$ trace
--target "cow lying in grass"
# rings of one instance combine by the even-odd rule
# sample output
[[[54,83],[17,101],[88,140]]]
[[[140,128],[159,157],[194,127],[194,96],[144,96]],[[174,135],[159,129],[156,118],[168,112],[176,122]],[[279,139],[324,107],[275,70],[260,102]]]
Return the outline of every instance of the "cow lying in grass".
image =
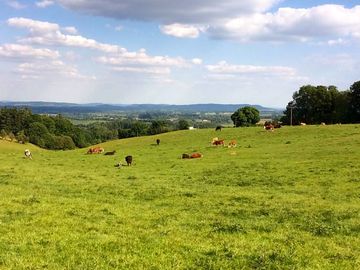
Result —
[[[196,152],[195,153],[189,154],[182,154],[182,159],[192,159],[197,158],[201,158],[204,156],[200,153]]]
[[[104,148],[100,147],[92,147],[94,148],[90,148],[87,152],[87,154],[100,154],[104,152]]]
[[[107,152],[103,155],[114,155],[116,152],[116,150],[112,150],[114,151]]]
[[[235,140],[231,140],[228,145],[228,148],[235,147],[237,146],[237,141]]]

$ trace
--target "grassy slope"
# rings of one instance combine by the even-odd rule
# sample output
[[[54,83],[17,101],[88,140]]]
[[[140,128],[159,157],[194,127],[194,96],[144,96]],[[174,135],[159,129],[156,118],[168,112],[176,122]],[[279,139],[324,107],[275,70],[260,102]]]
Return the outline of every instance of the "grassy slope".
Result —
[[[0,141],[0,269],[110,269],[115,268],[152,269],[252,269],[360,269],[360,126],[329,126],[286,127],[274,132],[266,132],[258,128],[226,129],[217,133],[212,130],[180,131],[157,136],[127,139],[102,144],[106,150],[118,150],[115,156],[85,155],[86,149],[58,152],[41,150],[31,145],[25,146],[33,151],[34,160],[23,159],[24,146]],[[209,142],[215,135],[228,140],[237,139],[239,146],[235,149],[211,147]],[[118,169],[113,166],[129,154],[133,154],[135,166]],[[199,150],[205,157],[195,160],[180,160],[180,154]],[[153,145],[156,137],[161,139],[160,146]]]

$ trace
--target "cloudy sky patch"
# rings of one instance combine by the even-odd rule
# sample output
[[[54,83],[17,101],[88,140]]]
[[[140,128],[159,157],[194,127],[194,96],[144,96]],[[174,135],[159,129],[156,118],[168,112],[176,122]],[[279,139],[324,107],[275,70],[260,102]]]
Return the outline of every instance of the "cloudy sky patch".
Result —
[[[0,2],[0,53],[1,71],[0,99],[88,102],[135,103],[169,103],[173,104],[194,103],[260,103],[264,105],[280,107],[285,106],[292,95],[302,84],[336,84],[341,89],[347,89],[354,81],[359,80],[360,44],[360,4],[353,0],[346,1],[334,0],[297,1],[281,0],[200,0],[196,1],[140,0],[105,0],[101,1],[55,0],[19,1],[10,0]]]

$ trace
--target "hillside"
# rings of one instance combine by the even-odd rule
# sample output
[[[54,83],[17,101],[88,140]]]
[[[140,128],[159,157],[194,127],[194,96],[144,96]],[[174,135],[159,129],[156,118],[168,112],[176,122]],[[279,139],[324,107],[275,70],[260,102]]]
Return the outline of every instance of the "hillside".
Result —
[[[136,111],[139,112],[159,111],[168,112],[233,112],[241,107],[248,106],[252,106],[258,109],[262,114],[282,113],[282,109],[267,108],[259,105],[241,104],[197,104],[181,105],[159,104],[103,104],[99,103],[89,104],[62,103],[52,102],[12,102],[0,101],[0,107],[26,107],[31,108],[34,113],[52,113],[56,114],[61,113],[99,113],[119,111],[128,112]]]
[[[217,133],[213,130],[178,131],[160,135],[112,141],[100,145],[107,151],[116,150],[116,156],[86,155],[86,148],[69,151],[46,151],[32,146],[0,141],[0,269],[250,269],[360,269],[360,166],[360,125],[335,125],[327,126],[285,127],[268,133],[260,128],[226,128]],[[214,147],[209,143],[213,137],[238,140],[238,148]],[[180,155],[197,151],[204,155],[202,159],[181,160]],[[134,166],[113,167],[130,154],[134,159]],[[28,147],[33,153],[33,160],[24,159],[23,152]],[[162,141],[159,146],[154,145],[157,138]]]

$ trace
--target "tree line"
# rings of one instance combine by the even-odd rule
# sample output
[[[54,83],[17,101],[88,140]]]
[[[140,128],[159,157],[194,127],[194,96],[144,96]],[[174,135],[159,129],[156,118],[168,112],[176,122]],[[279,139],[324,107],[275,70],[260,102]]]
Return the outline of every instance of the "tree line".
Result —
[[[336,86],[315,86],[309,85],[303,86],[293,94],[293,100],[289,102],[281,120],[285,124],[299,124],[302,122],[308,124],[317,124],[324,123],[328,124],[343,123],[360,123],[360,80],[351,85],[350,89],[345,91],[339,91]]]
[[[60,115],[53,116],[34,114],[27,108],[2,108],[0,111],[0,137],[4,139],[16,140],[21,143],[30,142],[42,148],[56,150],[62,150],[73,149],[77,147],[81,148],[100,143],[105,141],[138,136],[153,135],[179,129],[188,129],[189,125],[186,120],[179,120],[176,124],[163,120],[154,120],[149,122],[127,119],[129,120],[115,120],[107,122],[99,122],[86,125],[74,125],[71,121]]]

